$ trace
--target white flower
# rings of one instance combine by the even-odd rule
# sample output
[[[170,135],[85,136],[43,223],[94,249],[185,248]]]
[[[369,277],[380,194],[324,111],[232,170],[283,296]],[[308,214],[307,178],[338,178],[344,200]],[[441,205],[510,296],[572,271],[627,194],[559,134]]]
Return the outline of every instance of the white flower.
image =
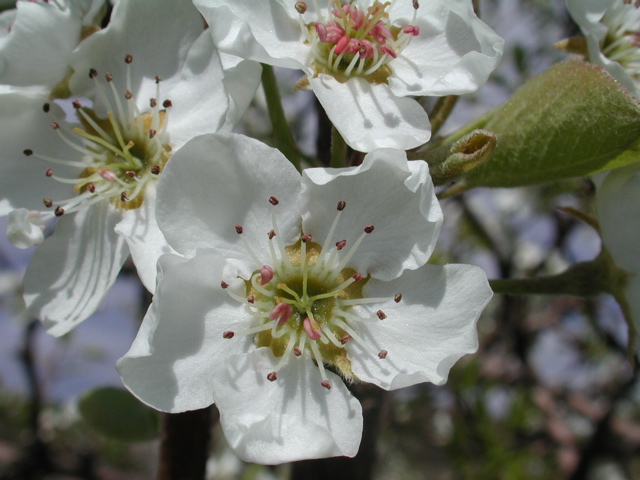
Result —
[[[126,386],[142,401],[162,411],[179,412],[217,404],[227,441],[244,460],[262,463],[281,463],[298,459],[357,454],[362,430],[361,408],[341,379],[371,382],[387,390],[427,381],[443,384],[452,365],[463,355],[477,350],[476,320],[492,294],[483,271],[468,265],[427,266],[443,218],[425,162],[408,162],[403,151],[384,149],[369,153],[360,167],[344,169],[308,169],[300,176],[280,152],[251,139],[231,134],[212,134],[193,139],[180,150],[160,181],[158,196],[158,222],[170,245],[179,253],[160,257],[157,293],[131,350],[116,364]]]
[[[0,14],[0,83],[15,86],[42,86],[51,88],[62,82],[69,71],[69,61],[72,53],[83,38],[98,28],[93,22],[101,19],[96,17],[101,9],[105,8],[103,0],[56,0],[48,1],[18,0],[14,10],[8,10]]]
[[[415,9],[410,0],[388,2],[357,0],[347,4],[326,0],[314,0],[307,3],[291,0],[240,1],[236,0],[193,0],[211,27],[210,31],[219,49],[242,57],[281,67],[303,70],[307,76],[302,85],[308,84],[347,143],[356,150],[367,152],[379,148],[409,149],[427,142],[430,136],[429,120],[423,109],[411,96],[461,94],[473,92],[483,84],[501,57],[504,41],[474,15],[470,0],[428,0]]]
[[[32,314],[43,321],[50,333],[61,336],[96,310],[130,252],[145,287],[154,292],[157,256],[170,251],[155,221],[155,187],[164,167],[174,152],[191,137],[232,127],[229,123],[237,118],[245,96],[252,97],[259,80],[259,66],[238,65],[225,77],[211,38],[204,30],[202,18],[188,0],[119,1],[114,8],[109,26],[85,40],[73,56],[71,64],[75,72],[69,82],[73,94],[92,100],[73,102],[79,123],[66,123],[63,110],[55,103],[43,105],[39,93],[13,92],[0,94],[0,140],[3,146],[0,165],[0,215],[8,214],[12,209],[41,210],[41,220],[60,217],[53,234],[37,249],[25,275],[25,300]],[[33,225],[14,215],[10,227],[13,238],[36,245],[41,238],[34,235]],[[231,110],[229,97],[223,86],[223,82],[235,82],[234,93],[240,96]],[[21,237],[16,229],[22,225],[25,230]],[[240,81],[236,74],[249,75]]]
[[[610,171],[604,177],[600,176],[597,180],[597,190],[596,195],[598,219],[604,245],[610,253],[616,265],[628,273],[625,289],[625,296],[630,311],[625,312],[633,323],[637,335],[640,335],[640,256],[638,252],[638,240],[640,236],[640,164],[635,164]],[[636,337],[636,348],[640,352],[640,343]]]
[[[640,98],[640,3],[634,0],[567,0],[567,6],[572,16],[586,37],[589,50],[589,58],[591,62],[605,67],[608,72],[617,79],[633,94]]]

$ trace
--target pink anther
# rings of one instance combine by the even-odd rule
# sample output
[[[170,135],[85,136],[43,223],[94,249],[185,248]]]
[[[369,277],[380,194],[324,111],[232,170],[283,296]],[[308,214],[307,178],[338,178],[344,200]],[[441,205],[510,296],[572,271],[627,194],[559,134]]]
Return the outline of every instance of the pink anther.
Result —
[[[312,340],[317,340],[321,338],[321,328],[317,321],[312,320],[307,316],[303,322],[303,327],[305,331]]]
[[[269,315],[269,320],[273,321],[278,320],[277,326],[281,327],[287,323],[293,312],[292,306],[286,303],[278,303],[272,310]]]
[[[260,269],[260,274],[261,276],[259,284],[263,286],[267,284],[273,279],[274,273],[272,268],[266,265],[265,264],[261,270]]]

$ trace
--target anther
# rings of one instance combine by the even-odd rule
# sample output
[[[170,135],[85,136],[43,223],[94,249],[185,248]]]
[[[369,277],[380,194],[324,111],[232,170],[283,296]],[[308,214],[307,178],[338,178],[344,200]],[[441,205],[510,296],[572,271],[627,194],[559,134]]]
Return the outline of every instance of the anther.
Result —
[[[298,348],[296,346],[293,350],[294,355],[298,357],[300,357],[302,355],[302,351]]]
[[[157,100],[154,98],[150,98],[150,106],[151,108],[155,108],[157,104]]]
[[[273,371],[275,372],[272,372],[267,375],[267,379],[272,382],[275,382],[273,381],[277,380],[277,372]]]
[[[388,353],[386,350],[382,350],[378,353],[378,357],[381,359],[383,359],[387,357]]]
[[[261,277],[260,282],[259,282],[261,286],[263,286],[269,283],[273,278],[274,274],[273,270],[270,266],[266,265],[264,265],[260,272]]]
[[[78,110],[78,109],[82,108],[82,107],[81,103],[77,100],[74,100],[72,103],[74,109]]]
[[[225,283],[227,282],[221,281],[221,286],[224,290],[225,289],[229,287],[229,284]]]
[[[129,64],[132,63],[133,59],[133,56],[131,54],[127,54],[125,57],[125,63]]]
[[[129,198],[126,192],[122,192],[120,196],[120,198],[122,202],[126,202],[130,199]]]
[[[235,333],[232,331],[227,331],[223,332],[223,338],[228,339],[230,339],[234,337]]]
[[[51,168],[47,168],[45,171],[45,176],[50,177],[54,176],[53,175],[53,170]]]
[[[62,216],[65,212],[65,211],[62,207],[58,206],[55,210],[54,212],[55,216]]]
[[[60,125],[59,123],[54,121],[54,122],[51,123],[51,127],[55,130],[60,129]]]
[[[276,305],[269,314],[269,320],[272,321],[278,320],[277,325],[279,327],[281,327],[287,323],[293,312],[293,306],[283,302]]]
[[[247,302],[253,304],[255,301],[255,296],[252,295],[247,298]]]
[[[96,69],[92,68],[89,71],[89,77],[92,78],[92,79],[96,77],[98,73]]]
[[[370,224],[372,225],[369,225],[364,228],[364,232],[368,234],[373,232],[374,230],[374,225]]]
[[[136,174],[136,172],[132,170],[130,170],[125,172],[127,176],[128,175],[131,178],[135,178]]]
[[[155,83],[158,84],[162,81],[162,78],[159,76],[155,76]]]
[[[171,100],[167,99],[165,100],[164,100],[163,104],[162,104],[164,108],[168,108],[172,107],[172,103]]]
[[[363,276],[361,273],[357,273],[352,276],[352,278],[356,281],[354,282],[358,282],[362,280]]]
[[[378,310],[376,313],[377,317],[381,320],[383,320],[387,318],[387,316],[382,310]]]
[[[98,171],[98,173],[104,180],[112,182],[117,180],[117,175],[111,170],[110,170],[103,169]]]
[[[154,129],[150,129],[149,132],[149,139],[150,139],[154,138],[157,133],[158,132]]]
[[[402,299],[402,297],[403,297],[401,293],[397,293],[394,297],[394,299],[395,303],[399,303]]]
[[[341,250],[345,247],[347,243],[346,240],[342,240],[335,243],[337,250]]]
[[[328,390],[332,389],[331,388],[331,385],[328,380],[323,380],[325,381],[321,382],[321,385]]]
[[[343,211],[346,206],[346,202],[344,201],[339,201],[337,205],[337,210],[339,211]]]
[[[155,165],[150,168],[150,172],[155,175],[158,175],[160,172],[160,166],[156,165]]]
[[[30,149],[25,149],[23,152],[24,155],[27,156],[31,156],[33,153],[34,152]]]
[[[43,110],[46,114],[47,113],[50,111],[50,104],[48,103],[44,103],[43,106]]]
[[[340,343],[344,345],[345,344],[351,339],[351,336],[347,334],[340,339]]]
[[[417,10],[419,7],[419,1],[417,0],[413,0],[413,8]]]
[[[267,235],[270,240],[274,238],[276,235],[275,231],[273,229],[269,231]]]
[[[124,94],[124,98],[128,100],[130,100],[133,96],[132,92],[128,90],[126,90]]]
[[[113,81],[113,77],[111,73],[107,72],[105,75],[105,79],[107,82],[111,82]]]
[[[306,234],[301,237],[302,242],[306,243],[312,241],[312,235],[310,234]]]
[[[303,14],[307,11],[307,7],[306,3],[302,1],[299,1],[295,3],[295,8],[298,13]]]
[[[275,206],[279,204],[279,200],[274,196],[270,196],[272,197],[269,197],[269,203]]]
[[[95,184],[91,183],[86,186],[87,190],[91,193],[95,193],[96,189],[96,188]]]
[[[43,204],[44,202],[45,207],[50,208],[52,207],[53,203],[54,202],[50,199],[43,199]]]
[[[238,234],[242,234],[243,232],[243,227],[239,225],[236,225],[235,228],[236,233]]]

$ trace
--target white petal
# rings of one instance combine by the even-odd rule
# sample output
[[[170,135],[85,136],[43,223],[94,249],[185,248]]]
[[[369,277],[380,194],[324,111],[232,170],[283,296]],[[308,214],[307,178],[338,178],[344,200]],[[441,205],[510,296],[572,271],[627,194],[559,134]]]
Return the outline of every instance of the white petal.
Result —
[[[226,263],[224,258],[213,253],[202,251],[195,258],[187,259],[174,255],[165,255],[160,258],[159,267],[161,271],[154,301],[146,316],[130,351],[118,361],[117,367],[125,386],[140,400],[158,410],[176,413],[206,407],[214,402],[212,390],[212,370],[231,354],[247,351],[252,345],[250,336],[226,339],[221,335],[228,330],[239,331],[249,326],[251,317],[242,306],[230,297],[220,285]]]
[[[297,19],[298,14],[294,7],[295,2],[287,0],[257,1],[252,2],[232,0],[195,0],[195,4],[209,24],[209,30],[218,48],[222,51],[251,60],[287,68],[304,69],[311,48],[304,44],[304,36]]]
[[[7,226],[7,237],[13,245],[19,248],[27,248],[39,245],[44,241],[44,231],[40,217],[39,212],[31,212],[25,209],[17,209],[8,213]]]
[[[157,261],[161,255],[174,252],[168,244],[158,227],[155,214],[156,188],[152,184],[145,189],[143,205],[136,209],[124,211],[123,219],[116,227],[116,232],[123,236],[127,243],[139,276],[145,286],[153,294],[155,290],[156,284]]]
[[[372,383],[386,389],[395,389],[427,381],[437,384],[444,383],[453,364],[465,354],[476,352],[478,345],[476,322],[480,314],[492,296],[486,275],[480,268],[468,265],[453,265],[439,266],[427,265],[418,270],[406,272],[399,278],[390,282],[371,280],[363,289],[364,297],[392,297],[388,302],[359,308],[365,317],[375,316],[378,308],[386,314],[385,320],[368,323],[352,322],[353,327],[375,351],[387,350],[388,354],[384,360],[366,351],[353,340],[348,343],[348,352],[354,374],[361,380]],[[392,299],[395,293],[402,293],[402,299],[398,304]]]
[[[368,154],[360,167],[345,169],[306,169],[303,175],[303,229],[306,234],[312,234],[316,242],[323,244],[328,234],[337,213],[336,206],[338,201],[345,201],[346,205],[332,240],[332,244],[343,239],[347,240],[347,246],[340,253],[345,256],[361,235],[365,226],[373,224],[376,229],[366,237],[347,265],[364,274],[370,274],[374,277],[387,280],[397,277],[404,269],[416,269],[427,262],[433,250],[442,222],[442,213],[434,192],[426,163],[419,161],[407,162],[405,152],[397,150],[383,149]]]
[[[277,150],[269,147],[256,140],[236,134],[213,134],[197,137],[186,144],[174,155],[163,172],[158,188],[157,216],[159,225],[170,245],[180,253],[191,254],[198,248],[215,248],[226,258],[233,259],[245,266],[244,275],[256,268],[234,227],[238,225],[244,226],[243,236],[261,261],[260,266],[270,263],[271,257],[267,234],[272,229],[271,212],[275,211],[283,245],[289,245],[298,239],[300,218],[299,205],[300,176],[288,160]],[[281,203],[275,207],[268,202],[271,196],[277,197]]]
[[[65,214],[60,218],[53,234],[45,240],[42,246],[37,249],[25,273],[24,286],[24,298],[30,313],[41,320],[49,333],[57,337],[67,333],[96,310],[114,281],[128,254],[126,243],[113,229],[122,216],[105,201],[75,213]]]
[[[17,3],[17,14],[9,35],[0,40],[0,83],[21,86],[42,85],[53,86],[63,79],[69,68],[68,62],[72,51],[79,42],[82,20],[81,13],[71,5],[61,9],[53,2],[49,3],[40,2],[36,3],[21,1]]]
[[[246,111],[254,96],[260,83],[262,69],[259,63],[248,60],[243,60],[239,57],[220,52],[220,57],[224,71],[224,85],[229,97],[230,105],[223,131],[231,131],[240,120]]]
[[[616,0],[566,0],[567,8],[575,22],[577,23],[586,35],[595,35],[600,40],[606,35],[607,27],[603,24],[599,23],[606,11]]]
[[[502,56],[504,40],[474,15],[471,2],[466,0],[435,0],[421,3],[416,23],[420,28],[420,34],[412,38],[410,43],[389,66],[393,73],[389,80],[389,86],[394,94],[403,96],[410,95],[456,95],[474,92],[487,81],[489,75],[494,70]],[[411,20],[412,13],[411,2],[397,2],[392,14],[395,21],[397,13],[404,20],[397,24],[408,24]]]
[[[342,84],[330,75],[322,74],[310,80],[311,87],[331,120],[349,146],[358,151],[369,152],[377,148],[395,148],[405,150],[419,146],[427,142],[430,137],[430,124],[426,112],[414,99],[399,97],[393,94],[386,84],[373,85],[362,78],[353,78]]]
[[[278,379],[272,383],[266,379],[267,374],[273,371],[278,361],[269,348],[260,348],[249,354],[233,355],[212,374],[220,420],[228,443],[243,460],[263,464],[276,464],[305,459],[335,456],[355,456],[359,447],[362,431],[362,416],[360,403],[353,398],[340,378],[331,372],[326,372],[332,388],[328,390],[320,385],[322,381],[317,367],[307,358],[294,358],[278,372]]]

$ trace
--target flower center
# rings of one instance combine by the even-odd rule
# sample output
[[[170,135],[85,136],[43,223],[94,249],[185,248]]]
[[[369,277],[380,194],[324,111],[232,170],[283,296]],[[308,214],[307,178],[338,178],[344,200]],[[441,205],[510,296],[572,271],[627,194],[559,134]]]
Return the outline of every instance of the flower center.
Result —
[[[167,130],[167,111],[172,105],[170,100],[165,100],[160,106],[155,98],[150,99],[151,112],[141,113],[131,92],[129,66],[133,59],[128,54],[125,58],[127,78],[127,89],[123,92],[118,92],[111,74],[107,73],[105,79],[111,99],[98,79],[98,73],[92,68],[88,74],[95,82],[98,95],[107,107],[107,118],[99,118],[94,110],[82,106],[78,100],[73,102],[81,127],[71,129],[63,122],[53,121],[51,125],[63,141],[79,154],[74,159],[49,157],[29,149],[24,150],[24,154],[52,163],[72,167],[80,171],[75,178],[66,178],[55,175],[52,168],[46,168],[45,175],[57,181],[73,185],[76,196],[66,199],[44,199],[44,204],[49,210],[41,212],[43,219],[76,211],[107,199],[114,207],[127,210],[139,208],[143,204],[145,190],[149,183],[157,181],[159,174],[171,155]],[[159,98],[161,78],[156,77],[156,93]],[[49,105],[45,104],[44,111],[49,112]],[[121,102],[121,96],[127,101]]]
[[[314,360],[319,369],[324,387],[331,388],[325,370],[325,364],[348,379],[353,379],[351,365],[345,346],[351,341],[355,341],[371,354],[383,359],[387,356],[387,350],[377,351],[362,338],[353,327],[354,323],[380,321],[387,317],[380,309],[374,317],[362,317],[354,308],[360,305],[384,302],[393,299],[399,303],[401,294],[388,298],[365,298],[362,291],[369,279],[347,266],[351,258],[365,238],[374,231],[373,225],[366,226],[360,236],[340,259],[337,253],[347,246],[347,240],[341,240],[332,245],[332,239],[342,211],[346,206],[345,202],[338,202],[338,212],[326,240],[323,245],[316,243],[309,234],[301,234],[300,240],[293,245],[285,247],[279,242],[275,217],[272,213],[273,229],[268,233],[271,255],[270,264],[257,268],[245,283],[246,288],[242,295],[231,290],[225,281],[221,284],[233,299],[245,305],[255,324],[242,332],[226,331],[222,335],[228,339],[242,335],[254,335],[254,342],[257,347],[269,347],[275,356],[280,358],[275,370],[266,374],[269,381],[275,381],[279,370],[291,360],[292,356]],[[257,265],[262,264],[243,237],[245,246]],[[277,198],[271,197],[270,201],[275,207],[278,203]],[[243,228],[236,225],[236,232],[242,236]]]
[[[307,11],[306,3],[300,1],[295,4],[295,8],[300,14],[300,23],[307,42],[311,47],[313,58],[312,66],[316,75],[323,73],[333,75],[339,82],[345,82],[352,76],[364,77],[373,84],[386,83],[392,72],[389,63],[393,61],[409,43],[412,37],[419,35],[419,27],[412,25],[399,26],[393,25],[388,12],[391,2],[374,1],[372,5],[366,8],[359,7],[355,2],[342,5],[339,0],[331,0],[325,9],[318,8],[315,0],[313,1],[317,15],[317,21],[306,23],[303,18]]]
[[[607,10],[601,22],[608,27],[608,32],[602,43],[602,52],[611,60],[620,63],[636,84],[640,86],[640,1],[619,0]]]

